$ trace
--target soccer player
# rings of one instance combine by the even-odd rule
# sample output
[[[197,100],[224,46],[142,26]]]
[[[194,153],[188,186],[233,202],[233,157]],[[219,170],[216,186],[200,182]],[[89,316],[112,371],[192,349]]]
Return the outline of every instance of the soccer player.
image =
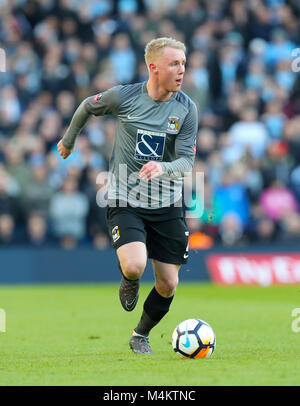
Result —
[[[182,208],[182,193],[183,177],[192,171],[195,153],[195,143],[198,126],[198,116],[195,104],[181,89],[186,64],[185,45],[171,38],[158,38],[149,42],[145,49],[145,59],[149,73],[147,82],[116,86],[102,93],[86,98],[77,109],[65,134],[57,146],[60,155],[65,159],[73,152],[76,137],[92,115],[98,116],[108,114],[117,116],[116,138],[110,161],[109,170],[113,180],[109,182],[108,196],[107,220],[113,246],[116,250],[122,275],[119,292],[120,301],[125,311],[132,311],[136,305],[139,295],[139,283],[147,262],[147,258],[151,258],[155,277],[155,285],[144,302],[142,315],[130,338],[129,345],[133,352],[148,354],[153,353],[149,343],[149,332],[168,313],[178,282],[178,275],[181,264],[187,263],[188,253],[188,232]]]

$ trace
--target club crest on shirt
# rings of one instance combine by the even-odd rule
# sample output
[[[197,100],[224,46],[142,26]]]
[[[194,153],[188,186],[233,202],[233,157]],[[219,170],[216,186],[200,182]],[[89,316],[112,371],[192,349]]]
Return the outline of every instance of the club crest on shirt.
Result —
[[[98,93],[94,98],[93,100],[95,103],[99,101],[101,99],[102,95],[102,93]]]
[[[170,116],[169,118],[168,116],[167,131],[174,133],[176,133],[178,131],[179,127],[179,118],[175,116]]]
[[[120,235],[119,226],[115,226],[112,230],[112,236],[113,242],[116,242],[120,237]]]

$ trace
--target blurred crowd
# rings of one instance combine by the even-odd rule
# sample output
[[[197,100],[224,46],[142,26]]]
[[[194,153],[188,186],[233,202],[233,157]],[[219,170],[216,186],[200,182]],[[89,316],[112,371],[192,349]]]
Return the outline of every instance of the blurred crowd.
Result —
[[[58,156],[56,145],[63,135],[77,106],[85,98],[116,85],[143,81],[148,77],[143,55],[145,44],[154,37],[168,36],[186,42],[188,61],[182,90],[194,100],[199,110],[199,128],[194,172],[201,171],[205,173],[203,194],[197,195],[195,185],[190,182],[187,210],[194,213],[187,220],[191,233],[191,248],[205,248],[217,243],[228,245],[247,244],[253,242],[300,241],[300,74],[300,2],[296,0],[74,0],[0,0],[0,46],[6,53],[6,70],[0,73],[0,245],[26,244],[37,247],[53,244],[72,249],[80,244],[90,244],[99,249],[107,248],[110,243],[106,227],[106,210],[97,204],[98,174],[106,171],[115,135],[115,117],[96,117],[90,120],[77,140],[75,152],[65,161]]]

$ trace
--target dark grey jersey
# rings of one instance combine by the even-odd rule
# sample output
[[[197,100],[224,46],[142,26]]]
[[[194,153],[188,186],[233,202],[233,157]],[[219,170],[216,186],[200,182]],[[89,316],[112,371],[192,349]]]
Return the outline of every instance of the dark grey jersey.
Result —
[[[148,94],[145,82],[131,85],[117,86],[95,96],[89,97],[82,102],[75,114],[68,130],[63,139],[63,146],[71,148],[74,144],[76,136],[91,115],[99,116],[108,114],[117,116],[117,129],[115,142],[110,161],[109,171],[111,175],[109,186],[109,201],[120,200],[135,206],[146,208],[153,208],[166,207],[181,200],[183,176],[192,171],[195,153],[195,141],[198,128],[198,116],[196,106],[184,92],[176,92],[166,101],[155,101]],[[139,172],[142,166],[150,160],[158,161],[162,166],[164,174],[148,182],[139,178]]]

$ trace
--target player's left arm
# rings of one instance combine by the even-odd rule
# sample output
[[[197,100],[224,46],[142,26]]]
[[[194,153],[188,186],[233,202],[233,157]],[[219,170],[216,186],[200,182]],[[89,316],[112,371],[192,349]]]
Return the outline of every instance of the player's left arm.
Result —
[[[171,162],[164,162],[150,161],[141,168],[140,173],[140,177],[143,179],[150,180],[165,173],[172,177],[184,176],[191,172],[194,164],[195,154],[195,144],[198,127],[198,114],[197,109],[194,103],[192,103],[183,123],[180,133],[176,136],[175,145],[175,149],[176,159]]]

